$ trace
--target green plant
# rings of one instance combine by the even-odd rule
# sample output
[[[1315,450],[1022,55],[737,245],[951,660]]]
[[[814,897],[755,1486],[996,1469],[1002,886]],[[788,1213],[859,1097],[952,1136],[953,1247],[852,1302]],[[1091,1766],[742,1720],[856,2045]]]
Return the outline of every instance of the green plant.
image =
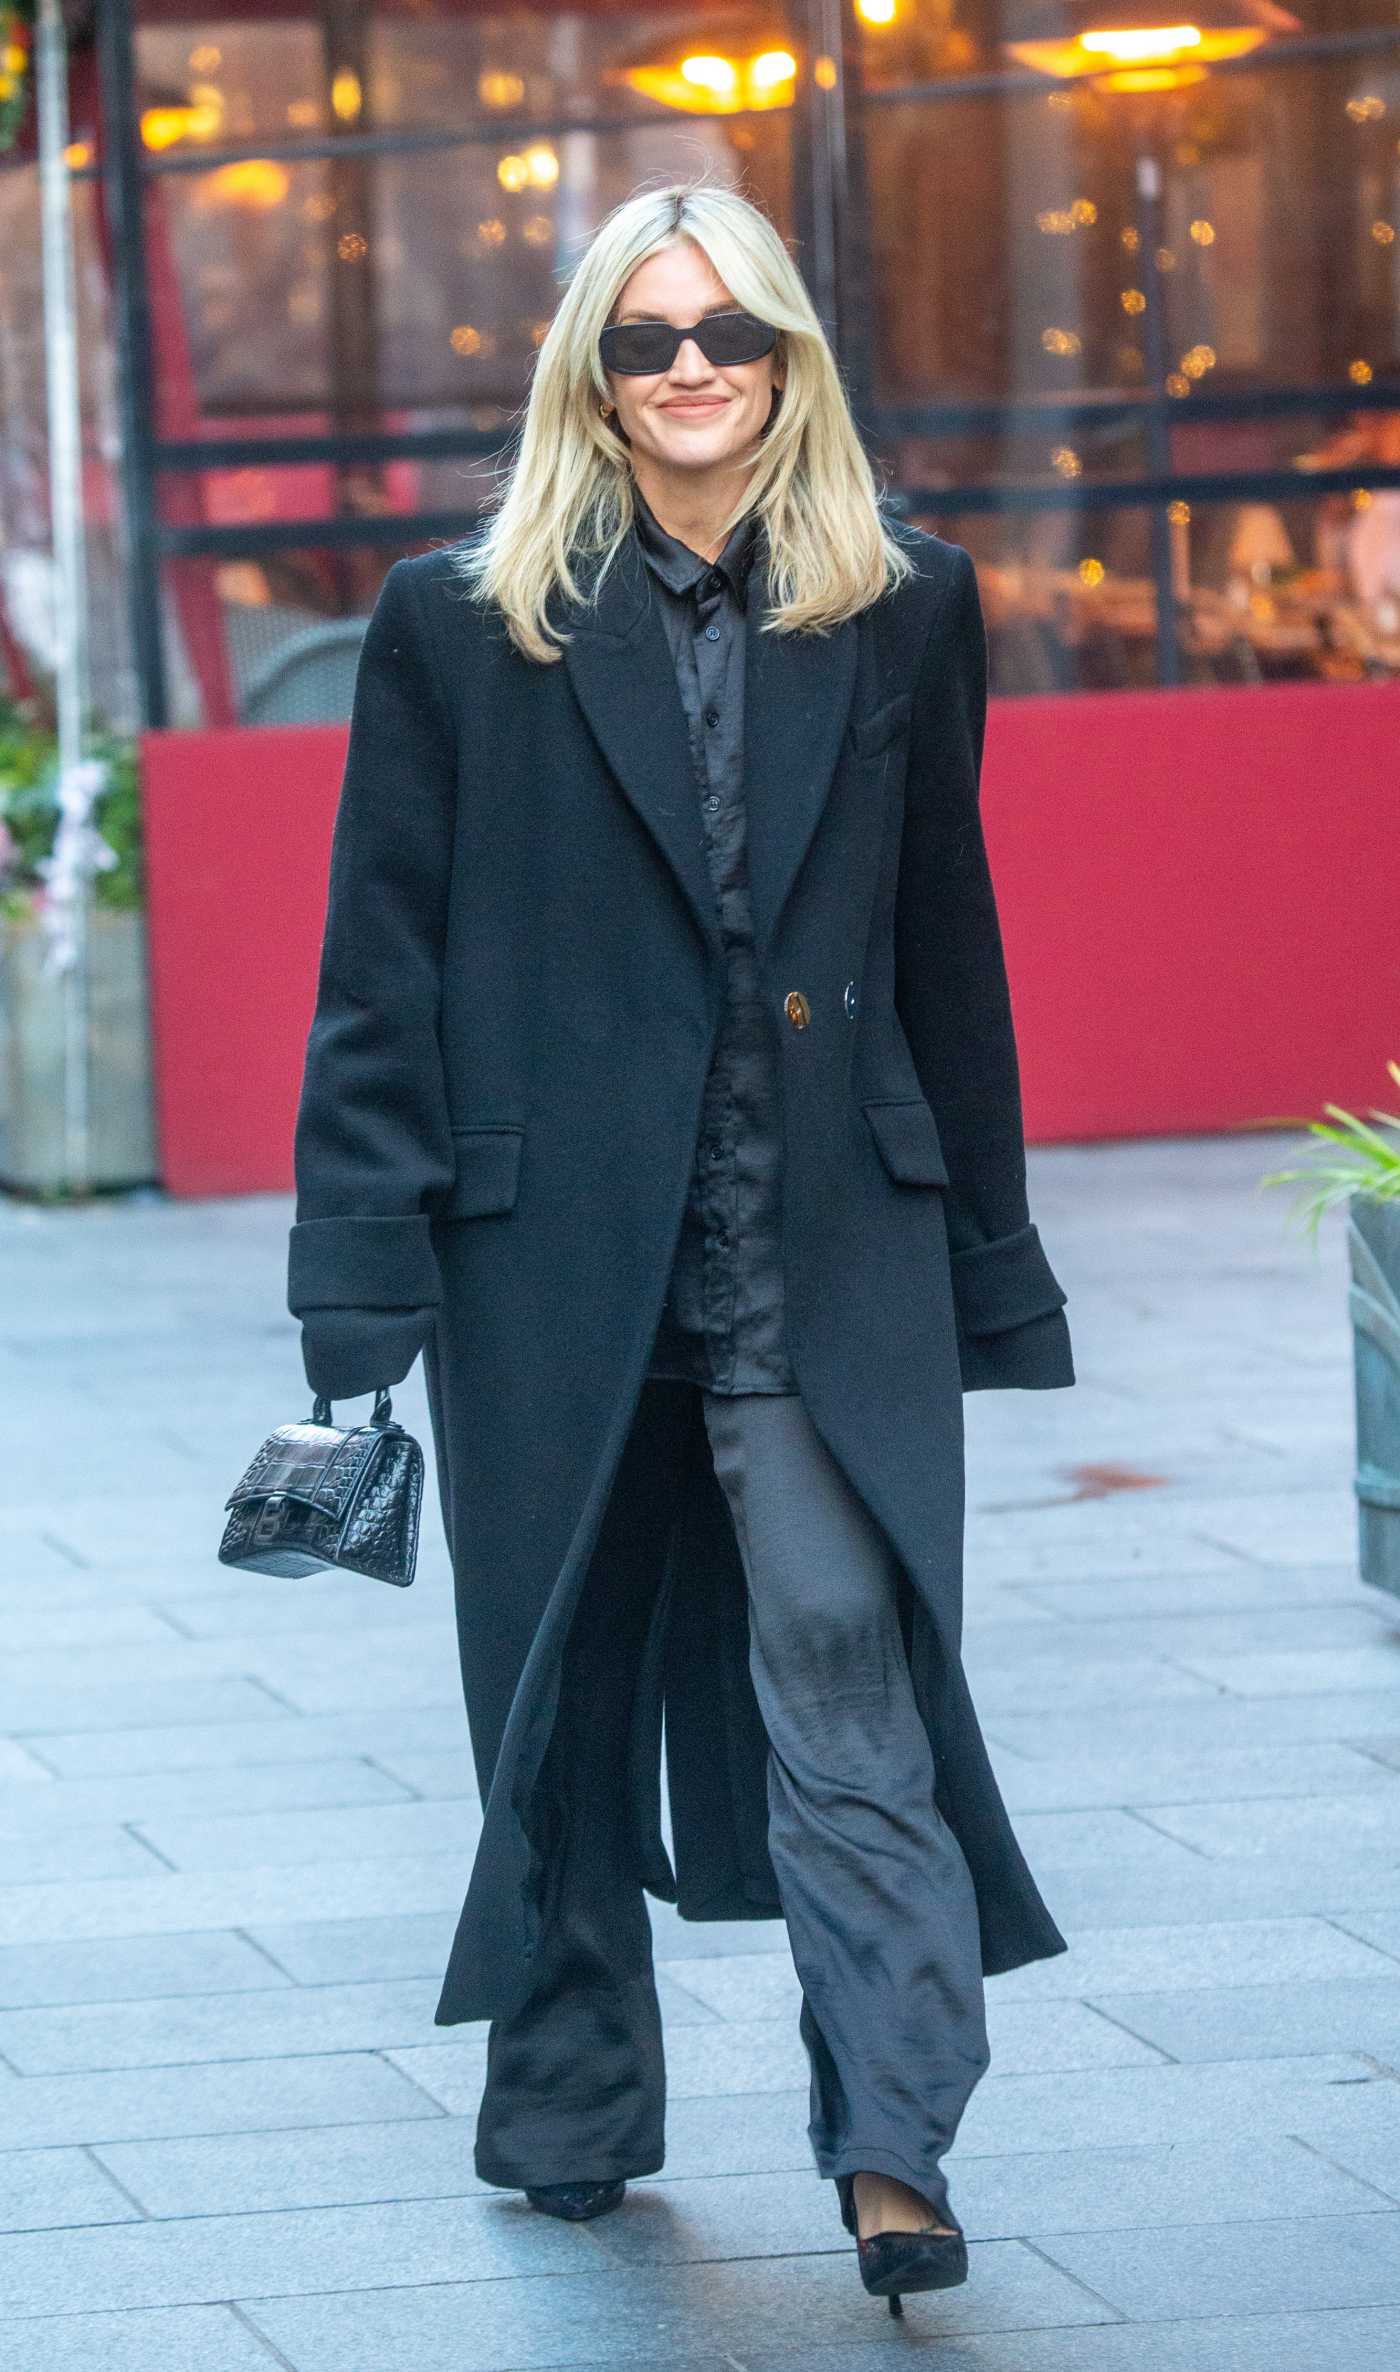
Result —
[[[1304,1125],[1331,1151],[1308,1167],[1270,1172],[1259,1181],[1262,1186],[1301,1182],[1310,1188],[1294,1208],[1315,1239],[1322,1213],[1358,1193],[1380,1200],[1400,1200],[1400,1115],[1369,1108],[1370,1119],[1397,1133],[1390,1139],[1344,1108],[1328,1103],[1323,1108],[1332,1121],[1309,1120]],[[1389,1074],[1400,1086],[1400,1062],[1388,1061]]]
[[[44,891],[39,864],[51,854],[58,817],[56,793],[58,758],[56,734],[28,706],[0,696],[0,913],[19,919],[33,912]],[[100,728],[89,734],[83,755],[106,762],[109,777],[94,806],[93,823],[117,860],[113,866],[96,874],[93,885],[94,903],[103,908],[128,911],[140,908],[143,895],[139,775],[136,743]]]

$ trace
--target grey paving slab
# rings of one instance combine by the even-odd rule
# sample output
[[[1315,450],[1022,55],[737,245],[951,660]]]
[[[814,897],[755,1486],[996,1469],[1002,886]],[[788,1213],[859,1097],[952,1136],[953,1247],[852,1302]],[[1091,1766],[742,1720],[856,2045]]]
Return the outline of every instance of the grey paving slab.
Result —
[[[0,2233],[36,2231],[58,2227],[102,2224],[137,2220],[141,2212],[86,2151],[76,2148],[0,2151]]]
[[[1393,1690],[1338,1691],[1321,1682],[1316,1693],[1293,1693],[1253,1699],[1219,1692],[1209,1701],[1139,1704],[1120,1710],[1107,1706],[1095,1710],[1092,1737],[1095,1751],[1116,1751],[1140,1742],[1143,1751],[1199,1749],[1215,1751],[1332,1741],[1350,1742],[1393,1729],[1398,1705]],[[1085,1751],[1086,1728],[1082,1712],[1062,1713],[1050,1707],[1033,1715],[1003,1711],[985,1727],[997,1743],[1032,1760],[1051,1760]]]
[[[441,2107],[422,2088],[382,2058],[368,2054],[328,2054],[320,2057],[269,2061],[249,2060],[185,2067],[0,2079],[0,2148],[7,2150],[146,2138],[187,2136],[438,2115]]]
[[[136,1836],[116,1824],[54,1829],[42,1822],[32,1831],[13,1816],[0,1833],[0,1866],[7,1885],[16,1887],[56,1880],[64,1883],[129,1875],[137,1877],[162,1868],[161,1857]]]
[[[403,1802],[410,1791],[365,1757],[260,1764],[201,1772],[194,1780],[186,1773],[125,1774],[89,1779],[51,1779],[41,1789],[22,1780],[0,1785],[0,1867],[13,1879],[5,1842],[13,1836],[64,1833],[81,1826],[113,1822],[145,1824],[169,1816],[196,1812],[200,1817]]]
[[[440,1984],[431,1980],[406,1980],[393,1983],[310,1988],[284,1983],[259,1991],[0,2013],[0,2055],[22,2075],[240,2059],[275,2059],[331,2051],[373,2050],[387,2044],[414,2042],[430,2034]]]
[[[959,2147],[980,2154],[1096,2146],[1124,2146],[1259,2134],[1300,2134],[1335,2117],[1342,2088],[1381,2095],[1385,2112],[1394,2113],[1400,2094],[1363,2056],[1334,2053],[1227,2063],[1081,2071],[1070,2086],[1053,2075],[989,2076],[974,2094],[960,2129]]]
[[[1400,2303],[1400,2215],[1322,2216],[1309,2219],[1305,2246],[1294,2221],[1202,2225],[1126,2232],[1051,2236],[1038,2243],[1047,2255],[1135,2321],[1258,2312],[1301,2311]]]
[[[313,1985],[369,1980],[438,1976],[445,1970],[460,1904],[444,1910],[387,1917],[344,1918],[251,1927],[249,1939],[294,1982]]]
[[[382,1709],[377,1712],[286,1718],[288,1707],[264,1696],[261,1719],[83,1731],[67,1735],[47,1735],[29,1749],[53,1772],[66,1777],[247,1767],[269,1762],[337,1759],[346,1756],[377,1756],[399,1749],[416,1752],[447,1750],[459,1743],[465,1727],[464,1705]]]
[[[1148,1925],[1072,1932],[1066,1954],[1004,1974],[991,1982],[990,1997],[1001,2000],[1104,1996],[1120,1993],[1182,1991],[1314,1980],[1383,1978],[1393,1972],[1382,1942],[1374,1945],[1324,1919],[1300,1917],[1276,1920],[1227,1920],[1205,1925]]]
[[[48,1781],[53,1775],[16,1741],[0,1740],[0,1784],[31,1786]]]
[[[906,2352],[925,2356],[941,2372],[1358,2372],[1389,2365],[1400,2352],[1400,2314],[1389,2307],[1320,2313],[1166,2323],[1113,2323],[1072,2331],[1026,2331],[982,2336],[931,2331],[925,2339],[904,2340]],[[885,2341],[833,2348],[820,2343],[725,2358],[725,2372],[742,2361],[743,2372],[887,2372],[896,2360]],[[693,2372],[690,2359],[672,2358],[673,2372]],[[594,2367],[580,2363],[563,2368],[563,2372],[594,2372]],[[908,2311],[925,2323],[926,2313],[912,2300]],[[709,2362],[694,2370],[710,2372]]]
[[[1163,1749],[1063,1756],[1052,1762],[1033,1761],[1002,1748],[992,1754],[1003,1796],[1013,1814],[1044,1810],[1074,1810],[1113,1806],[1150,1808],[1261,1797],[1287,1799],[1388,1790],[1387,1766],[1346,1744],[1324,1743],[1201,1751]]]
[[[1366,1602],[1353,1559],[1341,1564],[1312,1567],[1269,1567],[1239,1561],[1202,1573],[1178,1571],[1020,1585],[1017,1594],[1055,1617],[1091,1626],[1101,1620],[1121,1621],[1257,1609],[1267,1612],[1282,1608],[1353,1608]]]
[[[407,1857],[459,1850],[472,1853],[480,1825],[475,1807],[465,1803],[427,1804],[410,1801],[330,1810],[289,1810],[255,1815],[240,1813],[206,1819],[169,1817],[141,1822],[136,1832],[172,1867],[183,1871],[224,1870],[291,1863]]]
[[[1342,2050],[1362,2052],[1390,2064],[1400,2058],[1400,1971],[1398,1964],[1392,1977],[1376,1982],[1341,1980],[1278,1983],[1211,1991],[1100,1995],[1097,2006],[1177,2061],[1236,2060]]]
[[[89,1941],[77,1953],[66,1944],[13,1945],[0,1951],[0,2010],[41,2008],[53,2011],[65,2005],[89,2002],[108,2004],[153,1997],[266,1989],[290,1983],[292,1979],[253,1944],[233,1932],[207,1931],[154,1937],[117,1937]]]
[[[380,2200],[467,2196],[487,2191],[473,2171],[474,2121],[438,2115],[427,2119],[326,2126],[182,2139],[100,2145],[93,2154],[150,2217],[173,2218],[373,2203]]]
[[[1389,1909],[1369,1910],[1361,1908],[1348,1912],[1336,1922],[1341,1931],[1365,1942],[1371,1947],[1396,1960],[1400,1960],[1400,1905]]]
[[[217,1926],[251,1926],[306,1915],[354,1917],[400,1910],[460,1909],[471,1861],[470,1844],[461,1852],[325,1863],[289,1862],[278,1866],[207,1872],[170,1872],[149,1880],[64,1881],[0,1889],[0,1944],[170,1932]]]
[[[1212,1857],[1264,1854],[1279,1857],[1289,1852],[1351,1852],[1359,1847],[1400,1852],[1400,1773],[1393,1787],[1283,1801],[1219,1801],[1211,1804],[1155,1805],[1145,1815],[1153,1826]]]
[[[365,2206],[199,2218],[69,2231],[58,2246],[43,2234],[0,2238],[0,2318],[55,2314],[80,2296],[87,2305],[112,2309],[217,2302],[254,2294],[264,2298],[320,2291],[384,2291],[452,2280],[492,2285],[513,2276],[560,2274],[588,2266],[595,2254],[583,2229],[535,2214],[521,2199],[506,2204],[478,2198],[381,2203]]]
[[[1214,1686],[1240,1696],[1316,1695],[1321,1692],[1375,1693],[1400,1690],[1400,1635],[1396,1642],[1334,1648],[1320,1646],[1275,1652],[1263,1650],[1243,1654],[1187,1653],[1182,1658],[1183,1669]]]
[[[572,2363],[669,2365],[682,2351],[710,2350],[743,2363],[765,2347],[788,2346],[795,2330],[818,2329],[838,2347],[875,2339],[889,2347],[905,2337],[860,2286],[850,2245],[838,2227],[838,2252],[745,2263],[643,2270],[612,2265],[588,2278],[440,2286],[433,2290],[371,2292],[243,2305],[252,2326],[272,2339],[300,2372],[525,2372]],[[1108,2318],[1108,2310],[1029,2249],[995,2242],[979,2248],[976,2277],[965,2287],[920,2304],[918,2327],[930,2334],[1088,2324]]]
[[[7,2325],[4,2336],[6,2372],[194,2372],[267,2372],[281,2360],[230,2307],[217,2306],[120,2313],[66,2314]]]
[[[0,1723],[47,1760],[43,1743],[50,1735],[82,1730],[99,1731],[157,1724],[189,1728],[205,1722],[282,1717],[290,1725],[290,1709],[255,1681],[243,1678],[180,1677],[178,1672],[162,1680],[96,1681],[85,1687],[15,1685],[8,1677],[0,1686]]]

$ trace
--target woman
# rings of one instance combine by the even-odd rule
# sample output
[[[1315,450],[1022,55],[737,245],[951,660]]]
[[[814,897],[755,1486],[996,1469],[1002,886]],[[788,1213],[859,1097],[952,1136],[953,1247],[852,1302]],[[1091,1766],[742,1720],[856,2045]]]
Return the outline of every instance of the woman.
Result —
[[[940,2163],[987,2058],[981,1977],[1064,1949],[1013,1840],[959,1663],[964,1389],[1073,1383],[1063,1295],[1028,1217],[1016,1047],[977,804],[986,648],[972,566],[961,549],[885,520],[817,316],[773,227],[738,195],[701,185],[634,195],[596,233],[542,345],[513,476],[484,538],[394,565],[367,628],[335,836],[327,929],[300,1112],[289,1288],[313,1388],[335,1398],[399,1380],[423,1347],[484,1825],[436,2021],[491,2020],[476,2170],[569,2218],[604,2213],[663,2159],[664,2072],[644,1889],[696,1920],[785,1916],[802,1988],[815,2152],[877,2295],[963,2280],[967,2261]],[[674,1859],[660,1833],[662,1708]]]

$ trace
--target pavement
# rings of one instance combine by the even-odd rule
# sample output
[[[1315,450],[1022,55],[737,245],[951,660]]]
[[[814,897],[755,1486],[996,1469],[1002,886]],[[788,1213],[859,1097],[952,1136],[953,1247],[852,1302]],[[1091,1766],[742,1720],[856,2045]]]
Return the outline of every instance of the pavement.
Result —
[[[172,1204],[148,1195],[67,1211],[0,1208],[0,2362],[18,2372],[586,2372],[884,2372],[913,2358],[947,2372],[1371,2372],[1400,2360],[1400,1610],[1356,1575],[1350,1350],[1341,1217],[1311,1247],[1284,1191],[1256,1186],[1309,1140],[1266,1134],[1037,1150],[1031,1206],[1069,1296],[1080,1383],[1070,1392],[969,1396],[968,1670],[1021,1838],[1072,1951],[990,1984],[992,2059],[950,2166],[973,2257],[966,2288],[910,2302],[902,2325],[864,2296],[830,2190],[811,2171],[795,1982],[779,1925],[689,1927],[656,1908],[671,2089],[668,2165],[608,2220],[569,2229],[475,2182],[470,2147],[484,2036],[431,2021],[478,1824],[459,1688],[446,1559],[434,1521],[409,1594],[351,1580],[236,1577],[214,1561],[224,1496],[266,1429],[305,1408],[294,1330],[281,1309],[286,1200]],[[427,1440],[417,1381],[398,1406]]]

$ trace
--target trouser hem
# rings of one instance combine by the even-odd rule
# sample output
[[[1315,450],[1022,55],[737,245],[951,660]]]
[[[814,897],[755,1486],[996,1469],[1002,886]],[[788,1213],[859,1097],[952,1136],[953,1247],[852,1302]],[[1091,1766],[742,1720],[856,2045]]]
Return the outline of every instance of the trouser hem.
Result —
[[[953,2221],[949,2206],[947,2177],[941,2168],[923,2169],[885,2148],[849,2146],[836,2153],[819,2150],[813,2145],[819,2175],[836,2183],[842,2218],[848,2231],[856,2231],[852,2179],[859,2172],[883,2174],[908,2185],[924,2197],[940,2220]]]
[[[500,2189],[523,2190],[562,2184],[580,2184],[635,2180],[659,2172],[664,2164],[664,2150],[658,2150],[622,2161],[600,2159],[583,2152],[564,2160],[544,2160],[526,2169],[522,2163],[475,2155],[473,2169],[480,2180]]]

